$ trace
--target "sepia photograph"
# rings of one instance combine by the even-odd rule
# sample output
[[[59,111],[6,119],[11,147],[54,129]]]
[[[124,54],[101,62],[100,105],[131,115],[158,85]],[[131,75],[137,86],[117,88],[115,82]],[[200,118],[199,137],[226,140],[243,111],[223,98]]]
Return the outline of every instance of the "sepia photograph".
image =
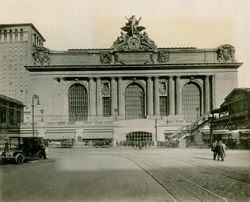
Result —
[[[250,4],[248,0],[93,0],[0,0],[0,202],[199,202],[250,202]]]

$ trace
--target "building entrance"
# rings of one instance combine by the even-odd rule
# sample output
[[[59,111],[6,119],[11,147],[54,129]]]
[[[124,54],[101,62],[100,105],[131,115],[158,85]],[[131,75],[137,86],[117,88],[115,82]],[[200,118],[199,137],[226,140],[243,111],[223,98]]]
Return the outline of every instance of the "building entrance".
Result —
[[[152,141],[152,133],[147,132],[143,131],[137,131],[129,133],[126,136],[126,141],[130,143],[130,144],[134,146],[138,146],[139,144],[143,146],[151,146],[153,142]]]

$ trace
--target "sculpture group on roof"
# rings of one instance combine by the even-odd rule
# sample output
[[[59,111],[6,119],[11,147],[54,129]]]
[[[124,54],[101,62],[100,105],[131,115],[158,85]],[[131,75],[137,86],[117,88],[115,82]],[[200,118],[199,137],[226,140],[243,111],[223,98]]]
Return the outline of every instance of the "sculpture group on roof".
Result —
[[[122,31],[118,37],[116,41],[114,41],[112,48],[115,50],[119,51],[123,51],[136,50],[145,51],[149,50],[153,51],[157,48],[156,47],[155,43],[151,40],[146,32],[141,33],[141,31],[145,30],[145,26],[139,26],[139,23],[141,19],[141,17],[137,20],[135,16],[133,14],[130,18],[124,17],[128,20],[127,21],[124,27],[121,28]]]

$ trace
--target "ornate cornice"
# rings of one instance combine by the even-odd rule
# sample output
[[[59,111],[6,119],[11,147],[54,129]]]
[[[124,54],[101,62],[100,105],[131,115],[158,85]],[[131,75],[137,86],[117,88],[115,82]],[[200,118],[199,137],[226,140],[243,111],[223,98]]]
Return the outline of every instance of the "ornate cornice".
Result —
[[[170,70],[191,69],[237,69],[244,63],[192,63],[188,64],[150,64],[128,65],[57,65],[29,66],[25,66],[27,70],[33,72],[50,71],[48,72],[57,71],[100,71],[109,70],[114,71],[118,70],[120,71],[147,70]]]

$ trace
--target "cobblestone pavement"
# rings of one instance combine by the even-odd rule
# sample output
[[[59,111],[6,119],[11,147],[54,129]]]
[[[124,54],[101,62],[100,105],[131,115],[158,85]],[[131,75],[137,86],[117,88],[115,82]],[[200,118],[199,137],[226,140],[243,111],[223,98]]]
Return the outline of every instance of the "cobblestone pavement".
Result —
[[[225,162],[212,160],[212,152],[208,149],[192,149],[144,148],[141,151],[136,148],[86,148],[80,147],[71,149],[49,149],[49,159],[36,161],[27,162],[22,165],[8,164],[0,166],[1,192],[1,201],[68,201],[87,201],[92,202],[102,201],[127,202],[147,201],[151,202],[180,201],[186,202],[187,201],[240,201],[245,202],[250,201],[250,151],[231,150],[227,150]]]

